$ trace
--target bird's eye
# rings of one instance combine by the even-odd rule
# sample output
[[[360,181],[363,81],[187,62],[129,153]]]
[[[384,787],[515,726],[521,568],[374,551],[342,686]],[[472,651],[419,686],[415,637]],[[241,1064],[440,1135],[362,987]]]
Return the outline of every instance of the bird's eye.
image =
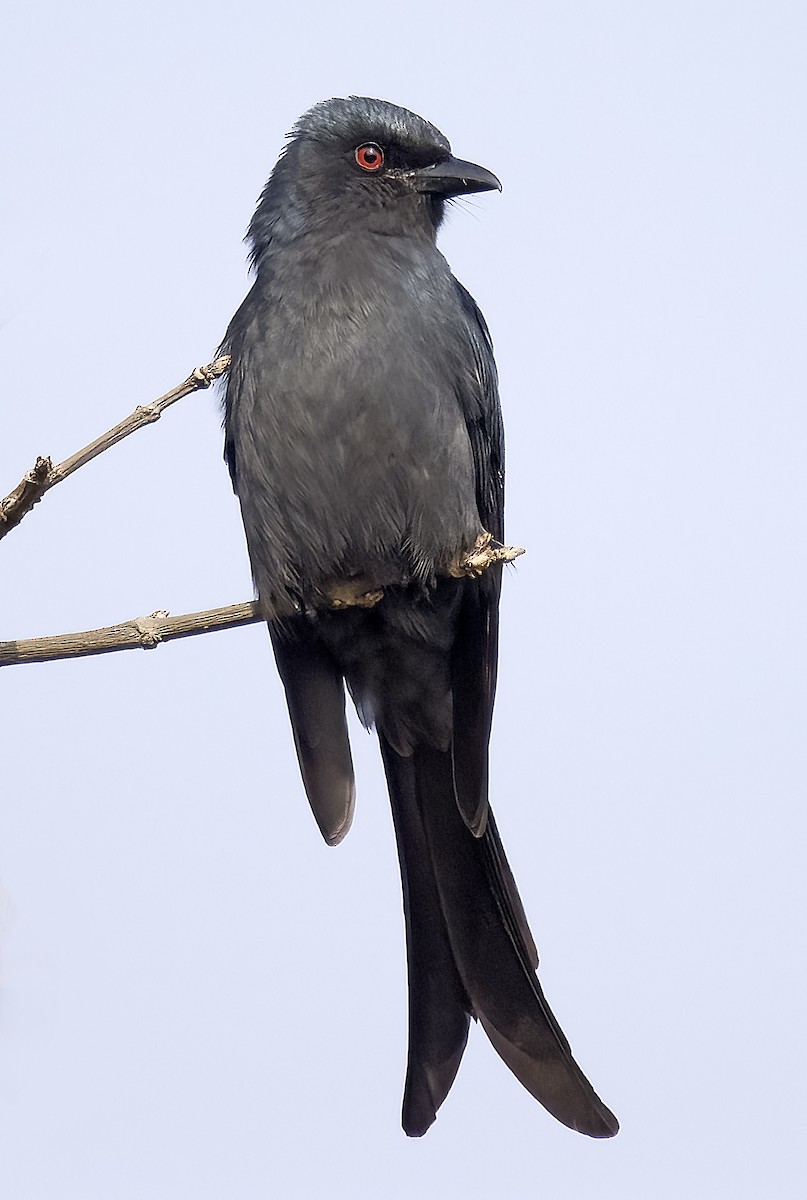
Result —
[[[355,159],[359,166],[364,170],[370,172],[378,171],[383,165],[384,161],[384,153],[381,147],[373,143],[367,143],[358,147],[355,151]]]

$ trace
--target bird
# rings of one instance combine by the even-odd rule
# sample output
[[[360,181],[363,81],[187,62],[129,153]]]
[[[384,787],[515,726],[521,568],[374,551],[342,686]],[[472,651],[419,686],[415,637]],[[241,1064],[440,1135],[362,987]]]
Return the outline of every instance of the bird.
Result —
[[[595,1138],[613,1137],[619,1125],[579,1068],[539,984],[537,952],[488,799],[488,754],[497,670],[499,604],[504,563],[518,552],[504,545],[504,439],[493,347],[484,317],[437,247],[437,234],[449,201],[502,187],[490,170],[453,156],[449,142],[435,126],[407,109],[373,98],[352,96],[320,101],[297,121],[259,199],[247,233],[254,284],[228,326],[221,350],[232,357],[224,391],[225,456],[241,510],[252,573],[285,694],[304,789],[322,836],[332,846],[346,836],[354,813],[355,783],[346,717],[346,692],[365,726],[377,732],[392,812],[401,874],[408,975],[408,1057],[402,1109],[402,1129],[413,1138],[425,1134],[452,1086],[475,1018],[516,1078],[554,1117],[570,1128]]]

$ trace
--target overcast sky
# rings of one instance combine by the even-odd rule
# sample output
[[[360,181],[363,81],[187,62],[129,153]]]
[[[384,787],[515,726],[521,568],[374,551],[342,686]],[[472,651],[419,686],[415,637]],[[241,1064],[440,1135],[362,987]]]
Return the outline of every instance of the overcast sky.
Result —
[[[799,0],[423,4],[153,3],[117,4],[17,4],[4,19],[2,188],[0,194],[1,494],[44,452],[60,460],[209,359],[248,285],[242,235],[288,128],[317,99],[354,92],[401,102],[439,125],[457,152],[494,170],[505,188],[455,207],[441,240],[448,258],[487,316],[496,345],[508,437],[508,532],[529,551],[507,575],[492,773],[494,805],[542,957],[541,980],[582,1066],[623,1125],[613,1142],[592,1142],[559,1126],[521,1089],[476,1027],[454,1088],[425,1140],[407,1141],[398,1124],[406,1051],[406,984],[400,892],[389,813],[374,740],[355,732],[359,793],[354,831],[336,851],[323,845],[304,799],[265,629],[256,626],[141,652],[6,670],[0,676],[0,1190],[5,1200],[260,1200],[269,1197],[663,1200],[800,1196],[804,1178],[805,572],[807,10]],[[239,515],[222,461],[218,396],[193,396],[52,492],[0,546],[0,639],[92,628],[163,608],[179,613],[250,598],[252,589]]]

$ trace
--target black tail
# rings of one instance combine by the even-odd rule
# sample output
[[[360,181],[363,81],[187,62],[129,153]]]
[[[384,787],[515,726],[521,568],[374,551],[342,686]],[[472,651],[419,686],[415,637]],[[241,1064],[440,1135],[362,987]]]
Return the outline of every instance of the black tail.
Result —
[[[562,1123],[592,1137],[611,1137],[619,1130],[615,1116],[602,1103],[572,1057],[570,1047],[548,1005],[535,974],[537,957],[518,893],[491,813],[483,836],[476,838],[466,825],[457,803],[451,753],[420,745],[409,757],[400,756],[381,736],[381,746],[394,817],[403,885],[409,977],[409,1057],[403,1109],[403,1127],[408,1134],[419,1137],[430,1126],[454,1079],[467,1039],[469,1015],[477,1017],[500,1056],[528,1091]]]
[[[284,685],[302,779],[313,813],[325,840],[330,845],[337,845],[348,832],[352,821],[355,801],[355,785],[345,711],[345,692],[342,672],[323,643],[309,633],[304,624],[297,619],[281,623],[269,623],[269,630],[278,669]]]
[[[405,921],[409,986],[409,1049],[402,1115],[403,1130],[410,1136],[422,1136],[435,1120],[436,1112],[451,1088],[466,1044],[472,1008],[457,969],[442,912],[427,837],[416,793],[416,777],[412,759],[399,756],[382,737],[380,742],[389,789],[401,873]]]

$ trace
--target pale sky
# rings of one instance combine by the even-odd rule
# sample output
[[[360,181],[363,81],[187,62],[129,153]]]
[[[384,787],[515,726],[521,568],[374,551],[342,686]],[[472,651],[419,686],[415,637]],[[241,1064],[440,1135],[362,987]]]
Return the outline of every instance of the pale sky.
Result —
[[[541,981],[582,1067],[623,1125],[616,1140],[596,1143],[565,1130],[519,1087],[476,1027],[452,1094],[425,1139],[408,1141],[398,1125],[406,1054],[406,986],[400,890],[388,807],[374,740],[355,730],[359,796],[353,832],[337,850],[323,844],[304,799],[265,629],[257,626],[141,652],[6,670],[0,674],[0,1192],[5,1200],[242,1200],[317,1198],[696,1200],[800,1197],[804,1177],[805,643],[807,212],[807,10],[801,2],[666,2],[335,5],[143,3],[129,8],[79,1],[19,5],[4,18],[4,140],[0,222],[1,494],[44,452],[61,459],[210,359],[248,284],[242,235],[288,128],[317,99],[357,92],[405,104],[440,126],[458,154],[494,170],[505,189],[454,208],[441,242],[487,317],[496,344],[508,440],[508,534],[529,552],[506,577],[491,786],[494,806],[541,955]],[[188,399],[57,489],[0,546],[0,640],[90,628],[164,608],[179,614],[253,595],[237,505],[222,463],[218,398],[212,391]]]

